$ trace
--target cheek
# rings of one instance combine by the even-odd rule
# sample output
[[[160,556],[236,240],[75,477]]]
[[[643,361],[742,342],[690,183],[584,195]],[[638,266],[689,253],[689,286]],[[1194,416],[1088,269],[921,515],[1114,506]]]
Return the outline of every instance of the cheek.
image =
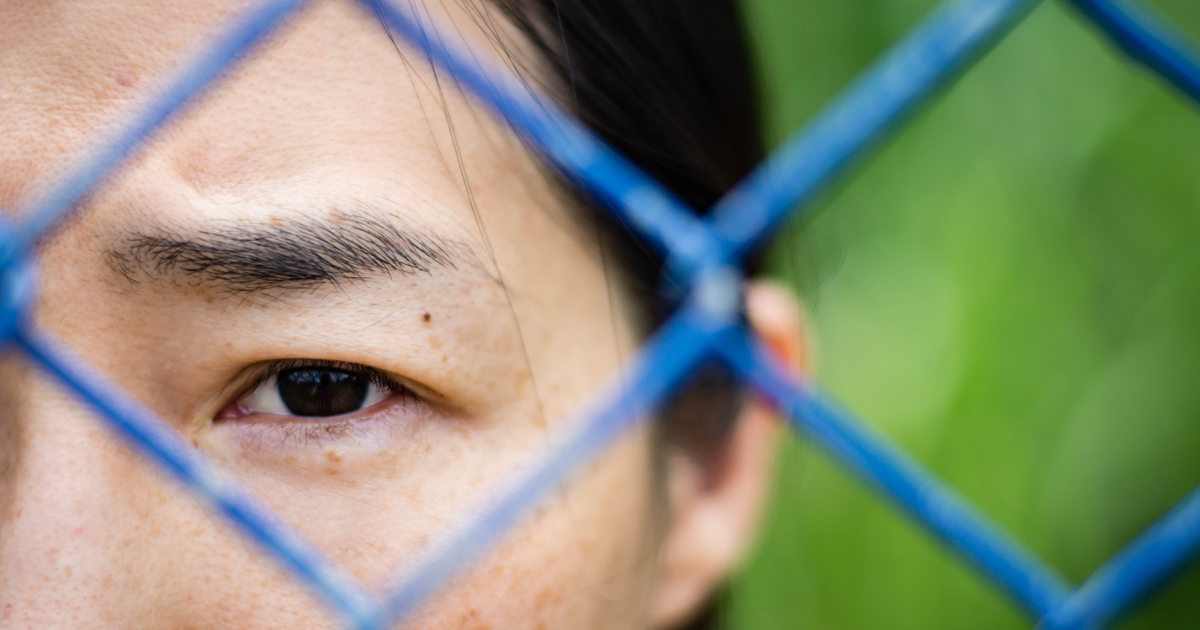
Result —
[[[576,630],[641,628],[654,587],[658,546],[657,490],[649,435],[642,430],[620,441],[548,498],[425,605],[405,627],[423,629]],[[126,486],[118,512],[142,514],[137,526],[117,527],[122,518],[97,514],[72,533],[50,533],[53,540],[89,538],[88,550],[105,549],[107,566],[88,573],[105,582],[102,589],[53,589],[62,606],[79,606],[79,620],[98,613],[109,615],[121,627],[134,619],[144,627],[201,628],[221,627],[314,629],[339,627],[315,597],[278,566],[176,489],[145,469],[131,453],[127,456]],[[364,583],[375,584],[411,565],[430,547],[438,544],[481,505],[477,488],[494,489],[504,478],[462,480],[452,470],[427,478],[444,496],[423,508],[424,514],[404,514],[378,499],[352,484],[342,485],[342,494],[369,505],[378,518],[357,519],[357,526],[339,521],[338,508],[307,512],[299,522],[285,505],[274,506],[342,568]],[[24,615],[23,594],[16,589],[6,593]],[[30,594],[30,600],[47,601],[45,592]],[[79,597],[104,598],[91,607]],[[53,561],[28,549],[37,562]],[[64,579],[69,587],[80,580]]]
[[[538,509],[502,538],[498,547],[480,559],[443,594],[436,597],[410,626],[422,628],[572,629],[637,628],[644,617],[654,586],[658,542],[655,487],[650,440],[645,431],[624,440],[583,471],[570,484],[555,491]]]
[[[643,429],[619,441],[547,498],[417,611],[416,617],[401,627],[434,630],[493,628],[499,630],[588,630],[641,628],[654,591],[659,541],[658,489],[649,432]],[[488,467],[494,474],[480,476],[461,467],[420,474],[423,493],[412,497],[399,480],[357,484],[335,475],[314,475],[303,495],[329,497],[335,485],[341,498],[318,509],[294,493],[284,498],[276,488],[267,502],[339,565],[365,584],[379,585],[412,565],[480,510],[490,490],[504,487],[511,465]],[[328,615],[295,581],[222,526],[212,526],[198,506],[174,513],[179,522],[160,528],[174,532],[174,544],[164,545],[160,575],[171,587],[158,590],[155,604],[170,626],[187,619],[194,627],[331,628]],[[535,446],[526,455],[544,453]],[[257,494],[266,489],[251,483]]]

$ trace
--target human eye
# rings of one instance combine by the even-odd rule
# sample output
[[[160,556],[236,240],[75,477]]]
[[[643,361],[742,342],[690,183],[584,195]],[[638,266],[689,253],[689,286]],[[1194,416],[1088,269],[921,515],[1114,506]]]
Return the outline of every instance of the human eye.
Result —
[[[315,438],[336,438],[349,434],[356,424],[367,423],[390,407],[391,403],[412,401],[412,392],[381,370],[360,364],[332,361],[290,359],[272,362],[258,368],[249,375],[249,384],[216,415],[214,422],[256,427],[256,437],[260,439],[277,429],[288,439],[303,438],[301,442],[308,443]]]
[[[313,418],[347,415],[375,405],[395,395],[406,393],[403,387],[379,370],[363,365],[336,362],[287,360],[273,363],[260,373],[251,387],[221,414],[226,417],[259,414]]]

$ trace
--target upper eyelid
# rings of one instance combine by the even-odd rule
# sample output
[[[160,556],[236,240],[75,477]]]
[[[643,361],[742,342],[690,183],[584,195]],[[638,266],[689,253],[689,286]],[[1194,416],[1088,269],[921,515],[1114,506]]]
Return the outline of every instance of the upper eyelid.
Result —
[[[326,359],[300,358],[292,357],[258,361],[248,364],[223,388],[223,392],[217,398],[222,402],[212,408],[212,414],[239,400],[280,372],[295,367],[313,366],[317,367],[326,366],[336,369],[362,371],[382,380],[393,392],[411,398],[411,402],[429,406],[445,417],[462,419],[469,418],[472,414],[441,392],[417,380],[408,378],[401,373],[354,361]]]
[[[280,359],[266,363],[264,368],[246,385],[242,387],[235,399],[243,396],[263,385],[273,377],[285,371],[293,369],[312,368],[319,369],[324,368],[344,371],[366,373],[373,384],[387,388],[395,393],[413,393],[411,388],[405,386],[378,368],[356,363],[342,361],[313,359]]]

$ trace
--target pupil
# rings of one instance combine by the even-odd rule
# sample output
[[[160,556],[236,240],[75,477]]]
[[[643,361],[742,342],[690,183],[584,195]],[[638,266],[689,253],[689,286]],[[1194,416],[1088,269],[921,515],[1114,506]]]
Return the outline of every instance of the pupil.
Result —
[[[283,403],[291,413],[300,416],[333,416],[352,412],[358,410],[366,399],[369,387],[369,380],[355,373],[332,369],[298,368],[281,372],[277,377],[278,391]]]

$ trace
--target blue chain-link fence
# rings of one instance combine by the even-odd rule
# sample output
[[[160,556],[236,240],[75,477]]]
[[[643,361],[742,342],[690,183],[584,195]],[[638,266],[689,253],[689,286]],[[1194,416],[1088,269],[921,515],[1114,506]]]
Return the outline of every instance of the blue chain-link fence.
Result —
[[[404,0],[365,0],[395,30],[482,99],[555,165],[590,191],[649,244],[663,251],[674,280],[690,292],[677,314],[652,337],[597,406],[566,425],[542,459],[494,494],[496,498],[414,564],[378,598],[369,594],[178,437],[173,430],[33,324],[28,316],[37,290],[33,245],[149,136],[305,1],[269,0],[236,18],[197,58],[179,68],[136,116],[46,185],[16,216],[27,217],[22,223],[0,225],[0,268],[3,274],[0,334],[101,412],[100,417],[145,456],[167,470],[314,590],[352,628],[385,628],[405,617],[589,458],[635,424],[703,362],[719,359],[784,410],[793,425],[912,516],[1048,628],[1098,628],[1124,613],[1189,560],[1200,547],[1200,490],[1195,491],[1079,586],[1074,588],[924,469],[811,387],[790,377],[739,322],[742,278],[738,261],[862,154],[1000,39],[1039,3],[1035,0],[957,0],[939,10],[848,89],[807,128],[786,143],[717,203],[708,220],[700,217],[550,101],[536,95],[504,69],[491,66],[445,39],[429,16]],[[1124,51],[1192,98],[1200,101],[1200,62],[1179,39],[1140,10],[1112,0],[1068,0]]]

